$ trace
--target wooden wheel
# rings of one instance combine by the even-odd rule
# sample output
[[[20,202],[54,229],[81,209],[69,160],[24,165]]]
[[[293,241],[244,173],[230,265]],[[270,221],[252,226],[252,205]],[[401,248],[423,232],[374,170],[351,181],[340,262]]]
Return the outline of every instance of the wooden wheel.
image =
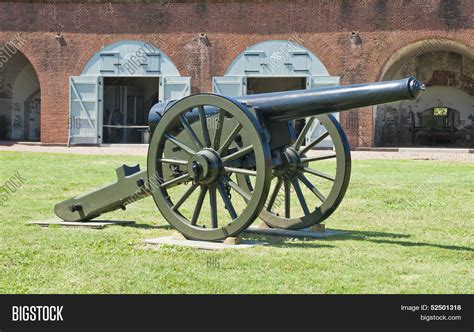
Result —
[[[259,123],[247,108],[229,98],[210,94],[200,94],[187,97],[174,104],[163,116],[154,130],[148,153],[148,170],[149,182],[157,184],[152,189],[153,197],[158,208],[166,220],[186,237],[191,239],[213,241],[236,235],[248,227],[259,214],[264,205],[271,183],[271,161],[269,145],[264,139],[263,131]],[[248,176],[254,179],[255,187],[251,193],[243,190],[237,185],[236,174]]]
[[[302,229],[320,223],[329,217],[336,209],[342,200],[349,184],[351,167],[350,148],[345,134],[338,121],[331,114],[310,118],[294,144],[286,149],[283,155],[284,164],[273,169],[273,179],[269,197],[259,217],[270,227],[286,229]],[[331,140],[334,148],[330,150],[319,150],[315,156],[306,156],[313,147],[320,145],[328,136]],[[302,147],[305,138],[311,127],[321,134],[314,141]],[[251,191],[252,187],[247,177],[239,176],[239,184],[244,188]]]

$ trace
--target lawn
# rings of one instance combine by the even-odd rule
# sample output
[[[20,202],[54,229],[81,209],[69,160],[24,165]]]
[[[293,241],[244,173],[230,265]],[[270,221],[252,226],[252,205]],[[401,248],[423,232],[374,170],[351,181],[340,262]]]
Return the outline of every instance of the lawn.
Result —
[[[139,202],[122,211],[111,213],[110,218],[135,220],[135,226],[115,226],[100,230],[55,227],[43,228],[27,225],[27,221],[53,218],[53,205],[60,201],[115,180],[114,168],[124,162],[145,164],[145,158],[125,156],[95,156],[7,152],[0,152],[0,185],[19,173],[25,183],[0,206],[0,293],[470,293],[474,293],[474,163],[386,160],[353,161],[351,185],[342,204],[326,223],[328,228],[348,231],[346,235],[314,240],[253,236],[245,237],[266,241],[268,245],[244,250],[215,252],[176,247],[165,247],[159,250],[146,249],[141,240],[172,234],[172,230],[158,212],[151,197]]]

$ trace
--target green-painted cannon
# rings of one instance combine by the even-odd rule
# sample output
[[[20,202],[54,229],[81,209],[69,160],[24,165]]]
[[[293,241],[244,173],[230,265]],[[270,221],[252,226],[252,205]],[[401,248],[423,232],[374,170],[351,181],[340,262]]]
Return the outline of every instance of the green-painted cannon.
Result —
[[[245,229],[259,216],[270,227],[293,229],[305,228],[322,222],[338,207],[349,184],[351,162],[349,145],[340,123],[329,113],[385,103],[416,98],[424,86],[413,77],[402,80],[307,90],[251,95],[233,98],[212,94],[196,94],[174,101],[157,104],[150,111],[149,123],[152,136],[149,146],[146,171],[124,165],[117,169],[117,182],[93,192],[64,201],[55,206],[55,213],[65,221],[86,221],[111,211],[122,208],[138,200],[151,195],[164,218],[187,238],[213,241],[236,235]],[[304,127],[297,135],[293,124],[295,119],[307,119]],[[324,150],[314,148],[329,141],[331,148]],[[311,140],[305,139],[309,133],[320,133]]]

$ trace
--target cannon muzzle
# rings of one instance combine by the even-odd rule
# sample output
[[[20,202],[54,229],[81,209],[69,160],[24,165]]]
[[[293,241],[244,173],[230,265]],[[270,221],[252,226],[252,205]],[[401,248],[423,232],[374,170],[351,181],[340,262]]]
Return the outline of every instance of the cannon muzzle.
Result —
[[[416,99],[420,93],[420,91],[424,89],[424,85],[413,77],[400,80],[324,88],[249,95],[235,98],[239,101],[248,105],[258,108],[258,112],[262,114],[266,120],[273,121],[284,121],[291,120],[328,113],[339,112],[361,107],[371,106],[381,104],[410,99]]]

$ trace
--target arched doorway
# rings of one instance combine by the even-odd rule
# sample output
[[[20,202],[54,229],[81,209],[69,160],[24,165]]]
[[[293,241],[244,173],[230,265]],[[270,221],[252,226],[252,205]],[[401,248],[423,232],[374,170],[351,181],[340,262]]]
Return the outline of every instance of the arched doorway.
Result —
[[[39,81],[36,73],[30,61],[18,49],[8,43],[0,46],[0,54],[1,60],[0,65],[0,139],[16,140],[21,141],[40,141],[40,99],[41,97]]]
[[[325,66],[313,53],[295,41],[291,40],[270,40],[253,45],[237,56],[222,77],[213,77],[212,92],[229,96],[238,96],[248,94],[307,89],[339,85],[340,77],[330,76]],[[313,129],[308,132],[307,141],[321,135],[317,121],[314,122]],[[296,130],[303,128],[305,120],[295,122]],[[330,143],[323,142],[320,146],[330,147]],[[338,114],[334,115],[339,118]]]
[[[94,55],[86,65],[80,76],[70,77],[70,108],[69,131],[69,144],[87,144],[148,143],[148,110],[159,101],[182,98],[190,93],[190,77],[181,77],[178,70],[170,58],[159,49],[147,42],[130,40],[124,40],[107,46]]]
[[[397,79],[409,76],[415,76],[426,84],[427,90],[416,100],[387,104],[375,108],[375,138],[377,146],[431,146],[454,147],[474,147],[474,51],[453,41],[443,40],[426,40],[406,47],[392,57],[385,67],[381,80],[388,80]]]

